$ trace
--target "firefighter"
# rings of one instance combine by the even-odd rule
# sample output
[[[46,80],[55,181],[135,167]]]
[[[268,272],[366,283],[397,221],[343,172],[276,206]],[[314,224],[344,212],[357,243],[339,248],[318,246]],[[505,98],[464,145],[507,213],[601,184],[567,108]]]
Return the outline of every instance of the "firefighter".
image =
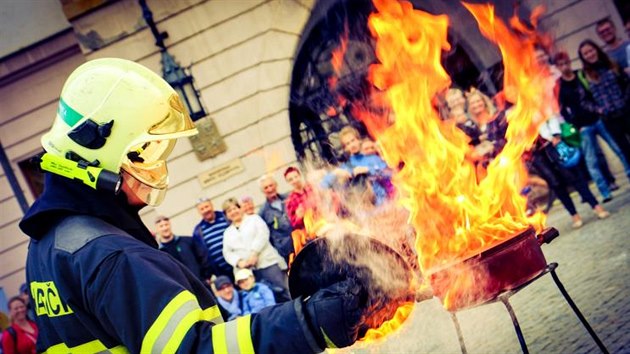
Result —
[[[195,275],[173,258],[157,249],[156,242],[137,214],[145,205],[157,205],[162,201],[168,182],[166,160],[178,138],[196,134],[196,130],[175,91],[160,77],[141,65],[123,59],[97,59],[81,65],[68,78],[62,90],[56,118],[50,131],[41,138],[45,152],[39,160],[40,167],[46,172],[44,192],[23,218],[19,226],[31,238],[26,268],[28,285],[40,332],[36,351],[50,353],[91,353],[100,352],[123,353],[228,353],[319,353],[327,347],[345,347],[355,342],[365,310],[366,291],[357,283],[347,280],[320,290],[307,299],[300,298],[265,309],[259,313],[224,323],[211,294]]]

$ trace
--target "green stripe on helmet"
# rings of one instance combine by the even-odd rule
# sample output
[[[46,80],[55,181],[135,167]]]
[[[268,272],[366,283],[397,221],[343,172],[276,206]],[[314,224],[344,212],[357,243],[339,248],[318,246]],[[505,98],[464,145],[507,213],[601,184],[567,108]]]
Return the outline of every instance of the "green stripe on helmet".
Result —
[[[60,117],[62,118],[65,123],[72,127],[79,121],[83,118],[83,115],[73,109],[73,108],[66,104],[61,97],[60,100],[57,112]]]

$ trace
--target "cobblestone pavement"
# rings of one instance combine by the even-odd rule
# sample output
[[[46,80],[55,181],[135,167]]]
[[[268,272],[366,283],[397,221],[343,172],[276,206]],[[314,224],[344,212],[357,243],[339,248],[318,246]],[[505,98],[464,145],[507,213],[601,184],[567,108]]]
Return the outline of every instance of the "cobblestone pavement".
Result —
[[[558,262],[557,274],[572,298],[611,353],[630,353],[630,186],[622,174],[617,179],[622,188],[614,194],[615,198],[604,206],[613,214],[608,219],[598,220],[587,204],[579,205],[579,196],[573,198],[585,223],[581,229],[572,230],[569,216],[561,205],[555,205],[548,218],[547,225],[556,227],[561,235],[551,243],[542,246],[547,262]],[[550,275],[545,275],[511,297],[510,301],[518,319],[531,353],[596,353],[600,351],[557,289]],[[381,343],[376,343],[365,349],[354,347],[341,351],[351,353],[462,353],[449,313],[442,308],[438,299],[434,298],[416,304],[415,308],[407,322],[399,331],[389,336]],[[462,311],[457,313],[468,353],[521,353],[520,347],[507,311],[501,303],[493,303]]]

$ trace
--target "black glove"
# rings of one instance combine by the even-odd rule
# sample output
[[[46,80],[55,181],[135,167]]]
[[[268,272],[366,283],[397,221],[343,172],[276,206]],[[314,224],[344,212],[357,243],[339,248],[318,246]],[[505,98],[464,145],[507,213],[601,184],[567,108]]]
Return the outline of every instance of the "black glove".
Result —
[[[352,345],[357,340],[363,322],[367,299],[367,293],[354,279],[348,279],[318,291],[305,301],[303,306],[307,323],[316,340],[321,348],[340,348]]]

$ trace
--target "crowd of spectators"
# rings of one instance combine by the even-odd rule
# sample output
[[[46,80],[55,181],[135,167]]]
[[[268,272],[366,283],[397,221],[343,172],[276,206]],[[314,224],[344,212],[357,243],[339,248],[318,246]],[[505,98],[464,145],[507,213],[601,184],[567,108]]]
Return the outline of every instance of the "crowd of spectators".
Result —
[[[525,154],[524,160],[532,175],[530,186],[540,185],[541,178],[550,191],[551,201],[557,197],[572,218],[572,226],[577,229],[583,225],[583,220],[577,211],[570,195],[571,190],[578,191],[584,203],[589,203],[598,219],[606,218],[610,215],[589,189],[588,181],[593,180],[601,195],[601,202],[606,203],[613,199],[612,191],[619,190],[597,139],[597,135],[604,140],[624,167],[626,175],[630,178],[630,93],[629,76],[630,42],[620,40],[612,21],[605,19],[596,23],[596,31],[606,45],[603,50],[595,41],[587,39],[582,42],[574,56],[578,58],[583,69],[577,70],[572,69],[570,55],[562,50],[551,54],[549,49],[542,46],[536,48],[534,56],[545,82],[542,89],[547,102],[552,102],[540,114],[545,115],[545,122],[540,126],[538,138],[531,150]],[[443,95],[441,111],[443,120],[452,120],[468,137],[471,150],[468,156],[478,167],[478,178],[483,178],[484,168],[504,147],[507,124],[506,113],[511,109],[502,92],[492,99],[474,88],[466,93],[456,88],[451,88]],[[534,212],[537,206],[531,203],[530,212]],[[527,188],[525,194],[533,189]],[[543,210],[548,211],[550,204]]]

